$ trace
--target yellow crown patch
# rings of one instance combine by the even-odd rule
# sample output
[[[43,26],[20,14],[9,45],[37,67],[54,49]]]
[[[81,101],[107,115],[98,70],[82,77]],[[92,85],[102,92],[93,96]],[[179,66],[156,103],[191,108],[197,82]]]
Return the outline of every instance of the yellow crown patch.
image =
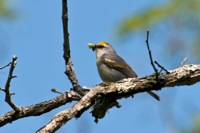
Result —
[[[97,46],[105,46],[110,45],[106,42],[105,41],[101,42],[99,42],[99,43],[95,45]]]

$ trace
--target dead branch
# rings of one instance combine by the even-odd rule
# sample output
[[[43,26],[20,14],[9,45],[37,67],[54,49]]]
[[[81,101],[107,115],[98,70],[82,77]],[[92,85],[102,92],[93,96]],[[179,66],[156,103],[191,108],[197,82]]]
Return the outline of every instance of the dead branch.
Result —
[[[79,95],[75,92],[72,90],[67,93],[63,93],[63,94],[47,101],[46,101],[32,105],[20,108],[20,112],[16,113],[15,110],[10,111],[5,114],[1,116],[0,117],[0,127],[1,127],[9,123],[11,123],[16,120],[26,117],[34,116],[38,116],[40,115],[48,112],[63,105],[72,101],[76,101],[80,100]]]
[[[147,48],[149,53],[150,61],[151,64],[156,74],[156,79],[158,82],[158,78],[159,74],[158,71],[155,66],[154,64],[152,55],[151,50],[149,44],[149,31],[147,31],[147,37],[145,43],[146,41]]]
[[[62,14],[63,30],[64,39],[63,48],[64,52],[63,56],[65,61],[66,68],[65,73],[68,77],[70,81],[72,84],[74,90],[78,92],[81,96],[85,95],[85,94],[80,86],[78,82],[78,79],[76,77],[76,73],[75,75],[73,64],[71,60],[70,51],[69,32],[68,34],[68,13],[67,0],[62,0]]]
[[[16,65],[17,56],[13,56],[12,61],[9,65],[6,66],[9,66],[10,64],[10,68],[7,80],[5,85],[5,89],[0,89],[3,90],[4,90],[5,94],[5,100],[11,107],[13,109],[17,112],[21,111],[20,110],[20,108],[15,105],[12,101],[11,99],[11,95],[15,93],[11,93],[9,89],[10,87],[11,80],[14,78],[16,78],[16,76],[13,76],[13,72]]]
[[[200,82],[200,65],[185,65],[184,67],[178,68],[174,70],[170,70],[168,74],[164,73],[159,75],[159,84],[157,84],[156,78],[155,74],[148,76],[140,78],[132,78],[124,79],[115,83],[107,84],[100,84],[94,87],[79,101],[73,106],[71,108],[58,113],[52,120],[39,130],[38,129],[38,133],[47,132],[54,132],[67,122],[74,117],[78,115],[80,116],[84,111],[93,106],[96,102],[101,101],[104,99],[107,99],[112,98],[113,103],[114,102],[118,99],[125,98],[129,97],[137,93],[142,92],[153,90],[158,90],[165,87],[171,87],[183,85],[191,85],[197,83],[195,82]],[[98,108],[93,107],[92,115],[97,119],[102,118],[105,116],[107,110],[112,107],[117,105],[115,104],[112,106],[106,104],[101,106],[102,110]]]

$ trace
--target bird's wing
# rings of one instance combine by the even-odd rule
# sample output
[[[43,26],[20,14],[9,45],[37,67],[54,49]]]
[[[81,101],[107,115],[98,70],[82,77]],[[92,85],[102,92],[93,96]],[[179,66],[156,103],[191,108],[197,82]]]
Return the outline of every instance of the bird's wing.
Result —
[[[132,69],[120,56],[116,55],[113,55],[115,56],[108,54],[110,55],[106,55],[102,56],[102,61],[103,59],[104,64],[111,68],[116,70],[120,72],[124,75],[128,77],[137,77],[137,75]]]

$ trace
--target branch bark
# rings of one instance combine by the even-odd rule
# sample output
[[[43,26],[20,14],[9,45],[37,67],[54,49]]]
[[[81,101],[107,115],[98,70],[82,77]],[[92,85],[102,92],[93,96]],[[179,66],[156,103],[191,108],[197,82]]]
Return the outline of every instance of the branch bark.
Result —
[[[132,78],[124,79],[115,83],[103,83],[98,85],[94,87],[79,101],[69,109],[63,111],[58,113],[52,120],[39,130],[38,129],[38,133],[49,132],[54,132],[67,122],[74,117],[78,116],[76,115],[81,115],[84,111],[93,106],[92,114],[95,118],[96,119],[103,118],[105,115],[107,110],[112,107],[114,106],[118,106],[118,103],[112,104],[112,106],[109,105],[111,104],[106,104],[102,105],[102,101],[105,99],[111,99],[110,103],[111,102],[116,102],[117,99],[125,98],[133,95],[140,92],[144,92],[152,90],[157,90],[166,87],[171,87],[183,85],[190,85],[200,81],[200,65],[184,65],[186,66],[169,71],[169,73],[160,74],[158,77],[159,79],[159,84],[157,83],[156,76],[155,74],[148,76],[140,78]],[[101,103],[101,106],[96,106],[96,103],[99,104]],[[99,108],[95,108],[95,106],[97,107]]]
[[[20,107],[20,111],[18,112],[17,112],[14,110],[11,111],[1,116],[0,117],[0,127],[4,126],[5,125],[21,118],[33,116],[38,116],[40,115],[48,112],[63,105],[72,101],[76,101],[80,99],[79,95],[75,92],[73,91],[71,91],[67,93],[64,93],[61,95],[55,98],[51,99],[50,100],[39,103],[32,105],[24,107]]]
[[[10,71],[9,72],[7,81],[5,87],[5,91],[6,97],[5,95],[5,100],[12,108],[13,109],[17,112],[21,111],[20,110],[20,108],[16,105],[14,103],[11,99],[11,96],[12,92],[11,94],[9,89],[10,87],[11,80],[17,76],[13,76],[13,72],[16,65],[17,56],[13,56],[12,63],[11,61]]]
[[[73,64],[71,60],[70,51],[70,43],[69,39],[68,24],[68,13],[67,0],[62,0],[62,15],[63,31],[64,39],[63,48],[64,52],[63,56],[65,61],[66,68],[65,73],[68,77],[71,83],[72,83],[73,89],[77,92],[82,96],[86,94],[85,93],[82,89],[78,82],[78,79],[76,77],[76,73],[75,75]]]
[[[20,108],[20,112],[18,113],[14,110],[8,112],[0,117],[0,125],[1,127],[5,125],[21,118],[32,116],[38,116],[46,113],[52,110],[69,102],[74,101],[79,101],[69,109],[63,111],[57,114],[47,125],[42,128],[38,132],[46,130],[50,130],[53,131],[57,130],[64,124],[74,117],[78,117],[86,110],[92,106],[92,115],[97,119],[103,118],[109,108],[115,106],[120,107],[116,101],[117,99],[126,98],[131,96],[137,93],[152,90],[158,90],[158,88],[171,87],[185,85],[191,85],[197,83],[195,82],[200,82],[200,65],[190,64],[192,65],[186,65],[177,69],[169,71],[169,74],[164,73],[159,75],[159,84],[156,83],[156,78],[155,74],[139,78],[134,78],[124,79],[115,83],[102,83],[92,88],[81,100],[78,94],[73,90],[67,93],[65,93],[53,99],[29,106]],[[47,128],[52,127],[51,130]],[[104,99],[108,99],[107,101]],[[59,121],[56,120],[59,119]]]

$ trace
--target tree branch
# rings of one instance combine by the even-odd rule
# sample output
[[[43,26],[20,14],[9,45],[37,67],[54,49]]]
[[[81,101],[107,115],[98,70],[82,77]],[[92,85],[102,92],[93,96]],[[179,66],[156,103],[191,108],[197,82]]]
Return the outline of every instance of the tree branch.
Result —
[[[152,53],[151,55],[151,50],[149,44],[149,31],[147,31],[147,37],[145,43],[146,41],[148,51],[149,53],[150,61],[153,68],[156,74],[156,79],[158,82],[158,78],[159,74],[158,71],[155,66],[153,60]]]
[[[9,104],[11,108],[15,110],[17,112],[21,111],[20,110],[20,108],[15,105],[12,101],[11,99],[11,95],[15,94],[11,92],[10,93],[10,88],[9,90],[11,81],[13,78],[16,78],[16,76],[13,76],[13,72],[16,65],[17,56],[13,56],[12,60],[13,61],[9,63],[5,66],[1,68],[4,68],[8,66],[10,66],[10,68],[7,80],[5,86],[5,88],[0,88],[0,90],[4,91],[5,93],[5,101]]]
[[[61,95],[55,98],[48,100],[50,101],[45,101],[40,103],[20,108],[20,112],[16,113],[15,110],[13,110],[7,113],[2,116],[0,116],[0,127],[1,127],[18,119],[31,116],[38,116],[40,115],[48,112],[63,105],[72,101],[76,101],[81,99],[80,98],[79,96],[76,92],[72,91],[67,92],[69,93],[64,93]]]
[[[75,75],[73,64],[70,57],[71,57],[70,54],[70,44],[69,40],[68,25],[68,13],[67,0],[62,0],[62,15],[63,31],[64,39],[63,48],[64,52],[63,56],[65,61],[66,68],[65,73],[68,77],[70,81],[72,84],[74,90],[78,92],[81,96],[85,95],[85,94],[81,88],[76,77],[76,73]]]
[[[107,110],[108,109],[114,106],[110,106],[107,108],[104,106],[108,106],[107,104],[101,106],[102,110],[98,107],[96,112],[96,108],[94,106],[96,102],[101,101],[102,101],[102,99],[112,98],[112,101],[116,101],[118,99],[125,98],[133,95],[140,92],[144,92],[152,90],[157,90],[166,87],[171,87],[183,85],[189,85],[197,83],[195,82],[200,82],[200,65],[184,65],[186,66],[169,71],[169,74],[164,73],[159,75],[159,85],[155,79],[155,74],[148,76],[140,78],[132,78],[124,79],[115,83],[105,84],[100,84],[92,88],[82,99],[69,109],[63,111],[58,113],[52,120],[39,130],[38,129],[38,133],[47,132],[54,132],[67,122],[74,117],[78,116],[76,115],[81,115],[84,111],[93,106],[93,109],[92,114],[95,118],[95,119],[102,118],[105,116]]]
[[[99,88],[100,87],[93,87],[98,89],[90,89],[92,90],[88,92],[80,101],[75,104],[69,109],[59,112],[49,123],[37,131],[37,133],[42,133],[46,132],[51,133],[56,131],[57,130],[68,121],[78,114],[83,112],[89,108],[92,104],[93,103],[95,98],[97,95]]]
[[[57,130],[60,126],[68,121],[72,118],[76,116],[80,116],[84,111],[91,107],[92,107],[92,115],[96,118],[94,119],[99,119],[104,117],[108,109],[114,106],[120,107],[115,101],[118,99],[125,98],[129,97],[137,93],[152,90],[156,90],[160,88],[177,86],[184,85],[191,85],[197,83],[195,82],[200,82],[200,65],[196,65],[186,65],[177,69],[169,71],[169,74],[164,73],[159,75],[160,86],[159,87],[155,80],[155,74],[148,76],[140,78],[133,78],[125,79],[115,83],[109,84],[102,83],[94,87],[80,100],[80,96],[73,90],[63,94],[53,99],[33,105],[25,107],[20,107],[20,112],[16,114],[14,109],[0,117],[0,125],[1,127],[18,119],[31,116],[39,116],[67,103],[72,101],[76,101],[81,100],[71,108],[60,113],[65,116],[61,117],[59,113],[45,126],[40,130],[46,130],[49,124],[54,128],[50,130]],[[59,123],[53,124],[54,120],[59,118],[63,122]],[[101,106],[95,106],[99,103],[101,103]],[[109,100],[105,102],[105,99],[109,99]]]

